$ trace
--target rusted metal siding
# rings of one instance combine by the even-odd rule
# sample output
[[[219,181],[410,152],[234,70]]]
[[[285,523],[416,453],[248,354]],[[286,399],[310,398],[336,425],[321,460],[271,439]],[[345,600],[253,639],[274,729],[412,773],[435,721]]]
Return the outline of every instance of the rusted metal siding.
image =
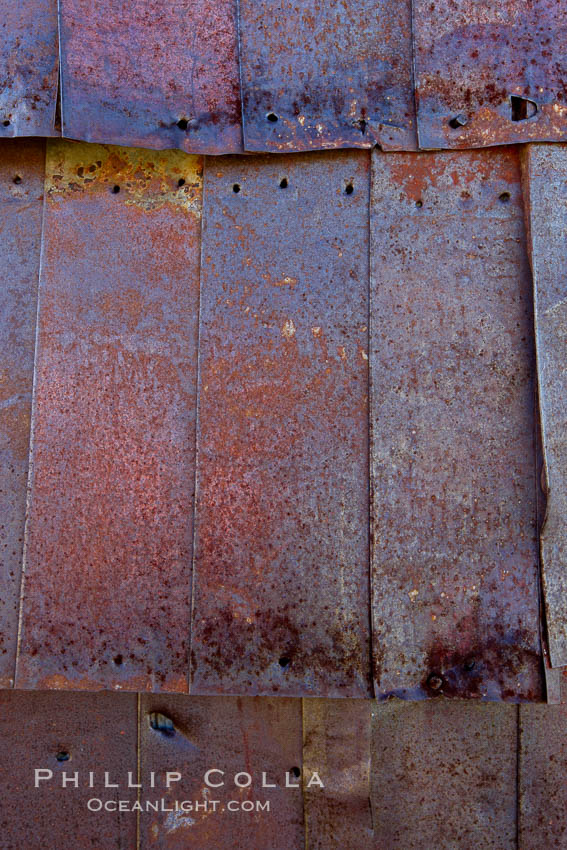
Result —
[[[303,739],[305,814],[305,850],[363,850],[374,847],[370,789],[372,720],[371,715],[372,702],[365,700],[339,700],[307,699],[303,702]],[[323,791],[315,781],[309,788],[309,783],[316,775],[326,785]]]
[[[192,638],[192,693],[368,696],[370,692],[368,568],[368,418],[367,397],[369,156],[364,152],[208,160],[205,181],[201,300],[197,510]]]
[[[323,4],[315,0],[269,0],[259,3],[254,0],[239,0],[240,48],[244,141],[246,151],[294,151],[344,147],[367,148],[379,143],[386,149],[414,149],[416,145],[415,118],[411,63],[411,6],[409,0],[397,3],[361,1],[348,3],[331,0]]]
[[[541,699],[536,520],[531,280],[526,252],[518,155],[514,148],[495,151],[427,154],[374,154],[371,211],[371,401],[373,512],[372,600],[376,695],[396,694],[413,699],[436,695],[511,700]]]
[[[48,155],[33,426],[33,471],[27,532],[21,644],[17,675],[18,687],[94,688],[103,687],[186,691],[191,567],[201,189],[201,160],[176,152],[160,154],[56,141],[48,145]]]
[[[58,73],[57,0],[20,0],[16,3],[11,0],[0,0],[0,18],[2,22],[2,39],[0,51],[0,137],[29,136],[52,136],[60,134],[55,130]]]
[[[178,148],[195,153],[218,153],[237,152],[242,150],[236,20],[236,0],[168,0],[164,3],[157,0],[106,0],[94,4],[88,0],[60,0],[62,116],[63,135],[87,141],[154,148]]]
[[[542,140],[557,141],[567,138],[567,8],[554,0],[533,0],[529,4],[518,0],[505,0],[497,3],[466,0],[413,0],[413,26],[419,144],[421,148],[465,148]]]
[[[517,706],[477,705],[460,701],[437,701],[411,704],[395,701],[373,706],[371,799],[373,808],[375,843],[372,847],[405,850],[472,848],[483,850],[516,850],[517,778]]]
[[[23,544],[31,411],[38,281],[40,253],[45,144],[38,140],[1,140],[0,145],[0,205],[2,224],[0,232],[0,254],[3,271],[0,310],[0,565],[0,687],[8,687],[13,683]]]
[[[524,163],[525,188],[528,199],[527,210],[534,289],[535,328],[541,423],[547,496],[545,520],[540,539],[548,640],[551,666],[567,666],[567,539],[565,527],[567,520],[567,383],[564,364],[567,351],[567,289],[564,272],[567,218],[565,181],[567,177],[567,146],[530,145],[527,149]]]
[[[519,805],[518,844],[519,850],[537,850],[541,848],[562,847],[567,846],[567,786],[565,780],[567,773],[567,754],[565,743],[567,732],[567,706],[520,706],[519,769]]]
[[[166,812],[143,814],[140,819],[140,850],[151,848],[170,850],[213,848],[219,850],[250,847],[265,850],[304,850],[303,805],[301,785],[302,755],[301,700],[236,697],[170,697],[145,696],[141,705],[141,778],[147,790],[150,773],[163,777],[165,770],[179,771],[184,777],[163,794],[166,806],[172,808],[174,799],[201,803],[200,810],[188,812]],[[227,807],[231,800],[238,804],[257,801],[270,803],[269,811],[229,811]],[[253,779],[249,787],[236,787],[233,777],[247,772]],[[204,781],[205,773],[212,768],[225,772],[212,774],[210,780],[215,783],[224,782],[222,788],[208,788]],[[165,717],[173,724],[173,729],[163,730]],[[263,773],[267,784],[278,786],[262,789]],[[162,715],[153,725],[163,728],[152,728],[152,717]],[[237,781],[245,784],[248,777],[240,775]],[[213,800],[218,801],[215,812],[211,806]],[[287,773],[288,783],[297,787],[285,788]],[[152,796],[145,790],[144,797]]]
[[[137,752],[137,716],[135,695],[108,694],[35,693],[0,691],[0,735],[4,746],[0,765],[0,821],[2,825],[2,850],[73,850],[90,847],[118,850],[136,848],[136,812],[88,812],[87,801],[94,797],[106,800],[136,800],[137,790],[126,788],[128,770],[136,783]],[[52,771],[53,778],[34,787],[35,768]],[[109,783],[121,782],[121,787],[104,789],[104,772],[109,773]],[[69,779],[68,787],[62,788],[63,772]],[[72,787],[74,772],[78,773],[78,787]],[[89,771],[93,771],[93,788],[89,788]]]

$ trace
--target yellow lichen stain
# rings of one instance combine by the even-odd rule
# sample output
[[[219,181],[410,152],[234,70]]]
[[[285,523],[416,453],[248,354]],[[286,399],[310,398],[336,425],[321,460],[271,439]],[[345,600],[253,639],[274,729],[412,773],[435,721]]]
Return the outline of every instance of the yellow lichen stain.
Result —
[[[92,195],[105,193],[126,205],[134,205],[145,211],[152,211],[167,206],[180,208],[198,217],[201,215],[203,171],[202,157],[190,155],[178,150],[151,150],[85,143],[51,138],[47,143],[46,178],[46,196],[51,200],[75,195],[79,193]]]

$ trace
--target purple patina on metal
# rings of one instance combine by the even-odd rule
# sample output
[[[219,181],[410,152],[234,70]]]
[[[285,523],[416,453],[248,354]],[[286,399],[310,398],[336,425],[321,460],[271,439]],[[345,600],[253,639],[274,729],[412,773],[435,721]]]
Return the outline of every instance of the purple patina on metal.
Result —
[[[411,47],[411,12],[409,0],[396,3],[361,0],[357,2],[306,0],[239,0],[240,58],[245,149],[253,151],[295,151],[344,147],[365,148],[380,144],[386,149],[416,149],[416,140]]]

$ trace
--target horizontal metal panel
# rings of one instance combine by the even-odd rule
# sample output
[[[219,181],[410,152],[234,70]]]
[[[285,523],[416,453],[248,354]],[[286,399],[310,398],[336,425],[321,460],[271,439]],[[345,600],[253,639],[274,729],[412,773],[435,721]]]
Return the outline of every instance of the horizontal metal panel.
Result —
[[[567,175],[567,146],[530,145],[527,150],[524,170],[531,258],[534,284],[535,326],[541,423],[547,496],[546,512],[540,540],[548,641],[551,666],[567,666],[567,379],[564,366],[567,353],[567,284],[565,278],[565,233],[567,226],[567,192],[565,186]]]
[[[554,0],[507,0],[497,3],[474,0],[413,0],[413,26],[419,144],[421,148],[465,148],[540,140],[556,141],[567,138],[567,8]]]
[[[137,773],[137,712],[135,695],[111,694],[34,693],[2,691],[0,695],[0,734],[3,744],[3,754],[0,763],[0,821],[2,825],[2,850],[74,850],[90,847],[118,850],[136,848],[136,812],[90,812],[86,803],[91,799],[110,801],[114,806],[120,798],[134,804],[138,791],[127,787],[129,771],[135,784]],[[119,784],[119,788],[105,788],[105,772],[109,783]],[[43,771],[35,788],[36,769]]]
[[[374,815],[375,849],[402,850],[477,848],[481,850],[516,850],[517,706],[477,705],[460,701],[448,702],[442,700],[409,704],[393,700],[373,707],[371,796]]]
[[[567,786],[565,782],[567,771],[567,752],[565,744],[567,737],[567,706],[520,706],[520,727],[518,769],[519,773],[518,846],[520,850],[537,850],[541,848],[564,847],[567,841]]]
[[[0,209],[1,213],[0,250],[2,273],[0,308],[0,637],[0,687],[8,687],[13,684],[16,653],[18,610],[24,531],[35,339],[45,159],[45,144],[38,140],[1,140],[0,145]]]
[[[541,697],[541,655],[539,633],[534,431],[534,408],[531,279],[526,251],[518,154],[513,147],[474,153],[374,154],[371,211],[371,398],[373,517],[373,644],[377,695],[393,694],[413,699],[436,695],[511,700],[536,700]]]
[[[367,700],[337,700],[305,699],[303,703],[305,818],[306,850],[363,850],[374,847],[370,794],[372,703]],[[319,786],[316,779],[321,779],[325,786],[323,791]]]
[[[91,688],[106,687],[184,691],[187,687],[194,456],[201,191],[201,160],[176,151],[162,154],[64,142],[49,143],[33,421],[33,469],[26,548],[21,648],[16,679],[19,687]]]
[[[141,759],[141,780],[144,784],[143,799],[152,799],[152,794],[164,798],[166,811],[143,813],[140,818],[140,849],[161,848],[165,850],[255,848],[266,850],[304,850],[302,780],[302,724],[300,700],[260,698],[156,696],[142,697],[140,721]],[[157,794],[149,789],[151,773],[161,778],[167,770],[180,772],[181,779]],[[189,811],[175,810],[175,800],[191,802],[194,807]],[[208,787],[205,778],[208,770],[216,771],[208,777],[217,787]],[[256,802],[269,807],[257,811]]]
[[[86,141],[153,148],[178,148],[195,153],[223,153],[242,151],[236,20],[236,0],[166,0],[100,0],[95,4],[87,0],[60,0],[62,123],[64,136]]]
[[[193,693],[366,696],[370,693],[368,566],[368,422],[367,397],[369,156],[364,152],[206,160],[201,282],[200,363],[197,496],[191,686]]]
[[[386,1],[360,0],[353,2],[306,0],[239,0],[240,54],[245,149],[253,151],[296,151],[331,148],[368,148],[380,143],[386,149],[414,149],[416,144],[411,45],[411,3],[407,0],[395,4]]]
[[[16,3],[11,0],[0,0],[0,18],[2,22],[2,38],[0,50],[0,137],[33,136],[54,136],[60,133],[55,127],[58,86],[58,57],[57,0],[20,0]]]

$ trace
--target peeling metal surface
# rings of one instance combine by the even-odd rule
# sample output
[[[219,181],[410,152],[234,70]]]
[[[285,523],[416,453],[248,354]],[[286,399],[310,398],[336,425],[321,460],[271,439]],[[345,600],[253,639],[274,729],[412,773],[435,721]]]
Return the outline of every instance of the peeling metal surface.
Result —
[[[370,794],[372,703],[367,700],[337,700],[307,699],[303,702],[303,739],[305,814],[305,850],[362,850],[374,847]],[[320,789],[316,784],[308,786],[315,773],[325,782],[325,790]]]
[[[197,497],[192,652],[192,693],[369,696],[367,337],[368,333],[368,216],[369,156],[362,152],[206,160],[202,259]]]
[[[564,266],[567,220],[565,181],[567,177],[567,146],[529,145],[524,163],[525,187],[529,202],[527,206],[531,258],[534,284],[535,326],[540,410],[547,496],[546,515],[540,539],[547,630],[550,658],[552,667],[567,665],[567,469],[567,382],[564,365],[567,352],[567,289]]]
[[[107,0],[94,4],[88,0],[60,0],[62,115],[63,135],[87,141],[162,149],[178,148],[195,153],[227,153],[242,151],[236,20],[236,0],[168,0],[164,3],[157,0]]]
[[[365,0],[351,2],[307,0],[239,0],[240,58],[245,149],[253,151],[296,151],[332,148],[369,148],[379,143],[386,149],[416,149],[415,113],[412,76],[411,26],[411,3],[407,0],[395,4]]]
[[[88,811],[86,802],[94,797],[104,800],[136,800],[136,790],[126,788],[128,770],[136,777],[137,714],[135,695],[107,694],[38,693],[2,691],[0,695],[0,734],[4,747],[0,764],[2,843],[3,850],[41,849],[74,850],[91,847],[119,850],[136,847],[136,812],[104,812],[96,814]],[[34,787],[35,768],[52,771],[52,779]],[[104,788],[105,770],[111,783],[121,782],[121,788]],[[93,771],[93,788],[88,787],[89,771]],[[70,778],[66,788],[62,787],[64,772]],[[78,772],[78,787],[73,786],[74,773]]]
[[[163,777],[165,770],[180,771],[182,779],[163,792],[166,806],[174,809],[174,800],[185,800],[200,804],[199,810],[151,813],[141,816],[140,850],[159,848],[170,850],[213,848],[219,850],[246,847],[268,850],[304,850],[303,805],[301,786],[302,756],[301,700],[259,698],[147,696],[142,699],[141,724],[141,778],[147,790],[150,773]],[[151,727],[150,716],[158,711],[173,721],[174,731],[167,734]],[[270,803],[269,811],[228,811],[229,801],[239,805],[257,801]],[[217,788],[208,788],[203,778],[210,768],[225,772],[211,774],[210,782],[225,784]],[[234,782],[247,783],[246,772],[253,778],[249,786],[239,788]],[[156,793],[145,790],[143,796],[149,798]],[[262,788],[264,773],[265,783],[276,787]],[[285,788],[287,773],[287,783],[298,787]]]
[[[519,160],[516,148],[480,152],[373,155],[373,183],[371,205],[371,401],[373,510],[372,599],[376,695],[394,694],[413,699],[438,695],[503,700],[536,700],[542,697],[537,558],[531,279],[525,245]]]
[[[519,769],[519,785],[520,791],[518,811],[518,847],[522,850],[537,850],[541,848],[562,847],[567,846],[567,786],[565,780],[567,773],[567,752],[565,744],[567,737],[567,706],[530,706],[520,706]]]
[[[441,700],[409,704],[393,701],[373,706],[371,797],[374,814],[375,848],[407,850],[471,848],[482,850],[516,850],[516,828],[517,706],[476,704],[459,701],[447,702]]]
[[[0,137],[33,136],[53,136],[60,134],[55,128],[58,80],[57,0],[20,0],[16,3],[11,0],[0,0],[0,18],[2,22],[2,38],[0,54]]]
[[[0,254],[2,265],[2,297],[0,303],[0,575],[0,687],[10,687],[13,683],[16,653],[16,644],[24,529],[35,339],[45,159],[45,144],[35,140],[1,140],[0,145]]]
[[[507,0],[497,3],[466,0],[413,0],[413,26],[419,144],[421,148],[464,148],[532,141],[559,141],[567,137],[567,8],[554,0],[533,0],[528,4],[519,0]]]
[[[194,456],[202,160],[178,152],[158,153],[61,142],[48,143],[47,175],[33,421],[31,499],[26,536],[25,573],[17,686],[30,688],[118,688],[183,691],[187,689]]]

